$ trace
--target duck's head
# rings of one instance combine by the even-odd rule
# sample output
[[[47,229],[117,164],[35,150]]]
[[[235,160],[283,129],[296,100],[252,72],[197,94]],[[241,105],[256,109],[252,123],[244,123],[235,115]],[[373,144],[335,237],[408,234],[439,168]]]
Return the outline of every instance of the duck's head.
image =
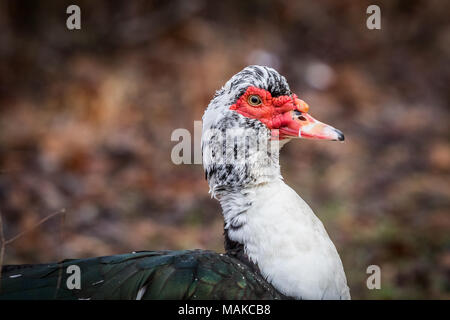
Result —
[[[203,129],[210,129],[224,118],[236,119],[232,113],[237,113],[246,118],[257,120],[263,124],[270,132],[272,139],[284,140],[285,139],[300,138],[344,141],[344,135],[338,130],[313,118],[309,113],[309,106],[295,94],[291,92],[288,84],[285,78],[272,68],[254,65],[245,68],[230,79],[221,90],[217,91],[204,116],[205,125]]]
[[[309,106],[291,91],[285,78],[272,68],[253,65],[245,68],[234,76],[215,94],[203,116],[203,134],[202,138],[203,160],[208,179],[208,171],[215,172],[218,166],[228,169],[228,174],[232,174],[233,168],[239,167],[239,173],[243,175],[257,169],[264,175],[275,170],[265,170],[266,167],[278,168],[278,157],[277,152],[281,146],[294,138],[300,138],[344,141],[344,135],[338,130],[313,118],[309,113]],[[271,146],[264,150],[261,146]],[[248,150],[256,147],[252,152]]]

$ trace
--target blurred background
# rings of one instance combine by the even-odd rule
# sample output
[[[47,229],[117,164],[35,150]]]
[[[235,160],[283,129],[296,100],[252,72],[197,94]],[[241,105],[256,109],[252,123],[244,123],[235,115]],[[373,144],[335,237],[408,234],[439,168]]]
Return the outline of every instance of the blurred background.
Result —
[[[223,222],[218,202],[210,198],[201,165],[174,165],[169,157],[175,144],[170,138],[174,128],[186,128],[191,132],[215,92],[234,74],[250,63],[273,66],[288,79],[292,90],[310,105],[313,116],[342,130],[346,137],[345,143],[302,141],[288,145],[282,151],[282,172],[287,182],[302,196],[324,223],[342,258],[353,299],[450,299],[450,143],[449,121],[450,45],[449,2],[439,1],[216,1],[1,1],[0,7],[0,207],[6,239],[26,230],[48,215],[65,208],[67,212],[51,219],[7,246],[3,263],[38,263],[64,259],[116,254],[138,250],[201,248],[223,251]],[[81,30],[69,31],[66,27],[66,9],[72,3],[81,7]],[[381,290],[368,290],[366,268],[373,263],[381,267]],[[372,3],[381,7],[381,30],[368,30],[366,9]]]

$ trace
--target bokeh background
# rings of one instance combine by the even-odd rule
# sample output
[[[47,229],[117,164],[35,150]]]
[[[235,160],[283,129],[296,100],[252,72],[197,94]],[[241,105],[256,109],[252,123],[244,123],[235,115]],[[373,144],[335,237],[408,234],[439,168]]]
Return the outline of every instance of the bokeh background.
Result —
[[[346,137],[345,143],[302,141],[287,145],[282,151],[282,171],[286,181],[307,201],[324,223],[342,257],[353,299],[450,299],[450,142],[449,121],[450,45],[449,2],[443,1],[206,1],[4,1],[0,3],[0,207],[6,239],[28,229],[50,214],[65,208],[67,213],[55,217],[6,246],[5,263],[35,263],[144,250],[202,248],[223,251],[223,224],[219,204],[210,198],[201,165],[173,165],[170,156],[175,143],[170,140],[173,129],[185,128],[192,132],[213,94],[234,74],[250,63],[273,66],[286,76],[294,92],[310,104],[313,116],[342,130]],[[73,32],[66,29],[66,9],[71,3],[81,6],[82,30]],[[366,286],[366,267],[372,264],[380,265],[382,273],[382,290],[368,290]],[[371,3],[381,6],[382,30],[366,29],[366,9]]]

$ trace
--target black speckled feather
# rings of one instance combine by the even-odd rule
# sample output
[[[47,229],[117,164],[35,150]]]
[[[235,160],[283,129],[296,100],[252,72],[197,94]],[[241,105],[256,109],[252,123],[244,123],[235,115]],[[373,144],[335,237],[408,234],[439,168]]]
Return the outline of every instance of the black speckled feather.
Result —
[[[142,299],[264,299],[281,299],[285,298],[257,273],[244,263],[226,254],[219,254],[214,252],[201,250],[188,250],[184,251],[146,251],[119,255],[76,260],[65,260],[59,263],[31,265],[5,266],[2,272],[0,299],[136,299],[139,291]],[[68,289],[66,283],[70,275],[66,271],[69,265],[78,265],[81,270],[81,289]]]

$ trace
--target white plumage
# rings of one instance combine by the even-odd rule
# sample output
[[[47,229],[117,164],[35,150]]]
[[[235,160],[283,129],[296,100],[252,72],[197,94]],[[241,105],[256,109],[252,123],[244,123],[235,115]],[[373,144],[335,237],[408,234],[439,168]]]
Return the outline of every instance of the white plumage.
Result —
[[[245,225],[239,230],[229,232],[229,237],[233,240],[244,244],[246,253],[253,262],[258,265],[262,274],[283,294],[301,299],[349,299],[350,296],[341,260],[321,221],[316,217],[311,209],[296,192],[279,179],[247,190],[247,201],[252,201],[252,206],[245,212]],[[228,196],[222,201],[229,201]]]

